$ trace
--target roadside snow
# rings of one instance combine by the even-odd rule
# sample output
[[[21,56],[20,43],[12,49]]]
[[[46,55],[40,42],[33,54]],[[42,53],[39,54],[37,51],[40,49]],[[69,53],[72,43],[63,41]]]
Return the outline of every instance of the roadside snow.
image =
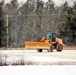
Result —
[[[19,56],[16,55],[12,56],[13,55],[8,55],[7,58],[5,57],[1,58],[5,60],[5,58],[8,65],[9,63],[10,65],[14,63],[19,62],[21,60],[25,62],[29,62],[38,63],[38,65],[47,63],[51,64],[49,63],[56,64],[57,63],[58,65],[61,61],[61,63],[67,62],[66,63],[74,62],[72,63],[76,64],[76,60],[65,59],[61,59],[49,57],[36,56],[32,56],[24,55],[26,56],[19,55],[21,56],[17,55]]]
[[[61,53],[54,52],[52,53],[46,53],[46,51],[43,51],[43,53],[37,53],[37,52],[33,50],[27,51],[29,50],[24,51],[26,50],[0,50],[0,62],[2,58],[3,63],[6,62],[6,63],[11,65],[11,64],[20,62],[23,61],[27,66],[27,63],[31,64],[31,62],[33,66],[34,64],[41,65],[55,65],[53,64],[60,65],[69,65],[67,64],[71,65],[69,64],[73,65],[76,65],[76,57],[75,59],[76,55],[76,51],[64,51]]]
[[[10,67],[5,66],[4,67],[0,67],[0,74],[3,75],[52,75],[50,74],[55,75],[76,75],[76,66],[8,66]]]

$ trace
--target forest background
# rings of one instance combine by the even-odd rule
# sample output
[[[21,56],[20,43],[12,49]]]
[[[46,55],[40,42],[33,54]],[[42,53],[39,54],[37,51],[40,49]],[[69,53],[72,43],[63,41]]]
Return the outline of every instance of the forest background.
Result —
[[[64,43],[64,44],[69,45],[76,45],[76,1],[74,0],[72,0],[73,4],[74,5],[69,5],[69,4],[66,0],[62,5],[56,6],[56,4],[51,0],[47,0],[49,1],[45,2],[41,0],[28,0],[23,4],[20,3],[16,0],[12,0],[8,3],[6,3],[5,5],[4,0],[2,0],[0,3],[0,47],[6,46],[8,45],[10,47],[19,47],[24,46],[24,42],[27,41],[39,41],[42,35],[44,35],[48,32],[55,33],[59,36],[58,37],[62,38],[62,39]]]

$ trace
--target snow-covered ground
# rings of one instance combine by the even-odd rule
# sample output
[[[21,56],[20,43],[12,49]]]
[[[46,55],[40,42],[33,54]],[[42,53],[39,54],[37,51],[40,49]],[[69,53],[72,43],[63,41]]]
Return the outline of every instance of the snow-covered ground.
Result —
[[[32,62],[32,65],[76,65],[76,51],[64,51],[59,53],[57,52],[53,52],[51,53],[50,51],[50,53],[46,51],[44,51],[41,53],[39,53],[35,50],[31,51],[33,50],[3,50],[1,51],[0,52],[0,59],[4,61],[2,62],[5,62],[10,65],[14,63],[20,62],[21,61],[27,64],[28,63],[30,62],[29,66],[30,65],[31,65]]]
[[[9,55],[5,56],[2,56],[2,60],[6,61],[7,64],[12,65],[14,63],[16,63],[22,60],[22,61],[26,63],[26,62],[30,62],[34,64],[33,65],[37,64],[40,65],[72,65],[70,64],[75,65],[76,65],[76,60],[66,59],[61,59],[49,57],[36,56],[32,56],[24,55],[25,56],[19,55],[21,56],[17,55],[18,56],[15,55],[11,56],[13,55]]]
[[[3,66],[5,67],[0,67],[0,75],[76,75],[76,66],[11,66],[13,67],[9,66],[10,67]]]
[[[76,75],[76,55],[76,51],[64,51],[60,53],[55,52],[51,53],[49,53],[45,51],[41,52],[43,53],[38,53],[37,51],[19,50],[0,50],[0,59],[1,59],[7,62],[8,65],[9,63],[9,66],[3,66],[1,67],[0,65],[0,75],[52,75],[50,74],[55,75]],[[20,65],[16,66],[17,65],[13,66],[11,64],[19,61],[22,60],[25,62],[30,62],[32,63],[33,61],[33,64],[34,65],[27,65],[28,64],[21,66],[22,65],[18,66]],[[65,65],[62,65],[60,64],[64,64],[65,62]],[[70,63],[70,65],[66,65],[68,64]],[[71,65],[71,64],[75,64],[75,65]],[[38,64],[36,65],[35,66],[34,64]],[[43,64],[45,65],[42,65]]]

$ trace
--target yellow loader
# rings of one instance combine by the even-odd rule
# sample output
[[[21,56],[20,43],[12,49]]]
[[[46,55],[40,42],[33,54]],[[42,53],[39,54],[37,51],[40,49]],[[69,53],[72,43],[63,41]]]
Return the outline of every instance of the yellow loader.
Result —
[[[29,41],[25,42],[25,48],[28,49],[37,49],[38,52],[42,52],[42,50],[47,50],[49,52],[54,52],[52,51],[56,49],[59,53],[60,52],[63,50],[64,43],[63,45],[62,39],[58,38],[56,35],[56,33],[46,33],[46,35],[44,36],[42,36],[41,40],[38,42],[33,41]]]

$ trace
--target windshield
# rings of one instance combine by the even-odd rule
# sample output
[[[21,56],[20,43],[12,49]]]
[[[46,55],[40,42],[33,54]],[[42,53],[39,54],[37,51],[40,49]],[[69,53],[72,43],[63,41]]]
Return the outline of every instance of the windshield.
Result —
[[[48,40],[52,40],[52,34],[48,33],[46,35],[46,39]]]
[[[45,38],[47,39],[45,40],[50,40],[55,41],[56,37],[56,33],[47,33]]]
[[[56,33],[52,33],[52,41],[55,41],[56,37]]]

